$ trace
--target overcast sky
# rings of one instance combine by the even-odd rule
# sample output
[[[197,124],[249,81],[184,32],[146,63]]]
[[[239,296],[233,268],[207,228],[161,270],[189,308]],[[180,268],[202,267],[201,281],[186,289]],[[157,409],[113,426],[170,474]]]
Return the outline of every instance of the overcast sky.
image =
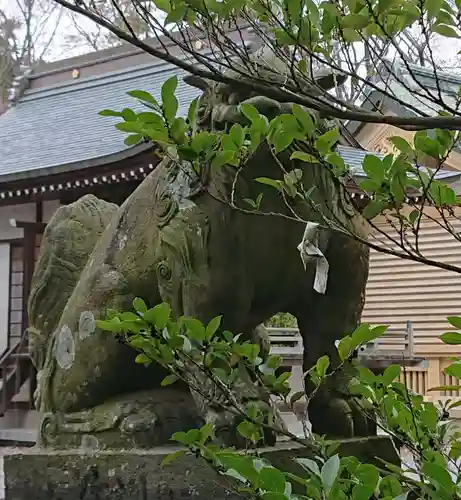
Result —
[[[53,60],[66,58],[85,53],[92,50],[88,45],[82,44],[71,46],[65,42],[65,35],[76,35],[78,34],[69,12],[57,5],[53,12],[49,17],[42,31],[41,39],[43,44],[48,43],[54,30],[56,30],[55,34],[46,52],[45,57],[46,60]],[[461,67],[459,67],[461,59],[455,57],[461,48],[461,41],[457,41],[452,39],[443,39],[434,45],[434,55],[437,61],[441,63],[442,68],[448,69],[452,71],[461,72]],[[0,0],[0,8],[9,15],[15,15],[20,17],[20,6],[25,0]],[[76,22],[88,32],[91,32],[96,29],[95,24],[83,16],[73,15]],[[50,0],[35,0],[36,4],[50,5]]]

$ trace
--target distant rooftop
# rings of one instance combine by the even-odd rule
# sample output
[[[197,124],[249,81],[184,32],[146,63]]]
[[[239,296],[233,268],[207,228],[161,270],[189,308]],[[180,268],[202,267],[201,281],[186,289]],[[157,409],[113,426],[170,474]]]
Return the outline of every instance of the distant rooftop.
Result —
[[[411,106],[428,115],[436,115],[441,108],[441,106],[433,102],[434,98],[443,102],[446,106],[455,108],[456,104],[456,100],[461,84],[461,76],[441,70],[434,71],[434,68],[427,68],[412,64],[394,63],[392,67],[391,71],[394,76],[390,75],[387,81],[381,82],[379,86],[386,89],[398,98],[408,104],[407,111],[413,113],[415,112],[408,107]],[[400,106],[397,102],[395,106]],[[429,94],[432,98],[428,99]]]

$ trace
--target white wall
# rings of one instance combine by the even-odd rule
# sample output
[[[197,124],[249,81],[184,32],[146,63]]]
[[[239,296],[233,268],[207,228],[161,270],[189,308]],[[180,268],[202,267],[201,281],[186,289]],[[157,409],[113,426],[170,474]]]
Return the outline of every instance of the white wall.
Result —
[[[32,203],[18,205],[6,206],[0,206],[0,356],[7,347],[9,322],[8,314],[9,310],[9,298],[10,254],[10,243],[4,240],[21,239],[23,236],[23,229],[10,226],[10,219],[26,222],[31,222],[35,221],[36,213],[36,205]],[[56,210],[60,205],[59,200],[43,201],[43,218],[44,222],[48,222]]]
[[[35,221],[36,213],[36,206],[33,202],[27,204],[4,206],[0,206],[0,241],[8,240],[23,237],[23,229],[11,227],[10,222],[11,219],[15,219],[19,221],[31,222]],[[43,218],[44,222],[48,222],[56,210],[60,205],[59,200],[51,200],[43,202]]]

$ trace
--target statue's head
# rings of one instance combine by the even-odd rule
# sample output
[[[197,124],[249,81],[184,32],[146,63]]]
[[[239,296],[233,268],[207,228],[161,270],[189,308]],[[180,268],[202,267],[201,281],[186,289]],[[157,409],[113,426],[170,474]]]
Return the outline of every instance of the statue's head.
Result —
[[[226,105],[233,106],[241,103],[250,98],[258,96],[258,92],[253,90],[249,87],[220,82],[211,81],[195,75],[187,75],[184,79],[185,83],[201,90],[202,94],[199,100],[197,125],[201,128],[212,128],[212,109],[218,105]],[[282,87],[288,83],[295,83],[292,76],[291,68],[270,50],[264,48],[252,54],[246,65],[242,63],[235,63],[234,69],[229,69],[224,72],[225,76],[232,78],[237,81],[251,83],[255,76],[259,76],[265,82],[271,82],[274,86]],[[320,94],[344,83],[346,79],[345,75],[328,67],[314,71],[310,79],[311,83],[305,81],[296,83],[305,89],[306,93],[311,97],[316,93]]]

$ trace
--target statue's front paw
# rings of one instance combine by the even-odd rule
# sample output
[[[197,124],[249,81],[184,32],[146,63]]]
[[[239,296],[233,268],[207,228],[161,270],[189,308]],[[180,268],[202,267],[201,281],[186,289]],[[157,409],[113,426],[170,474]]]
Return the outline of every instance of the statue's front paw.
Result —
[[[353,398],[344,396],[333,395],[330,397],[326,396],[314,397],[309,405],[308,416],[311,423],[313,432],[320,435],[325,435],[329,438],[346,438],[376,435],[376,422],[366,414],[363,408],[357,400]]]

